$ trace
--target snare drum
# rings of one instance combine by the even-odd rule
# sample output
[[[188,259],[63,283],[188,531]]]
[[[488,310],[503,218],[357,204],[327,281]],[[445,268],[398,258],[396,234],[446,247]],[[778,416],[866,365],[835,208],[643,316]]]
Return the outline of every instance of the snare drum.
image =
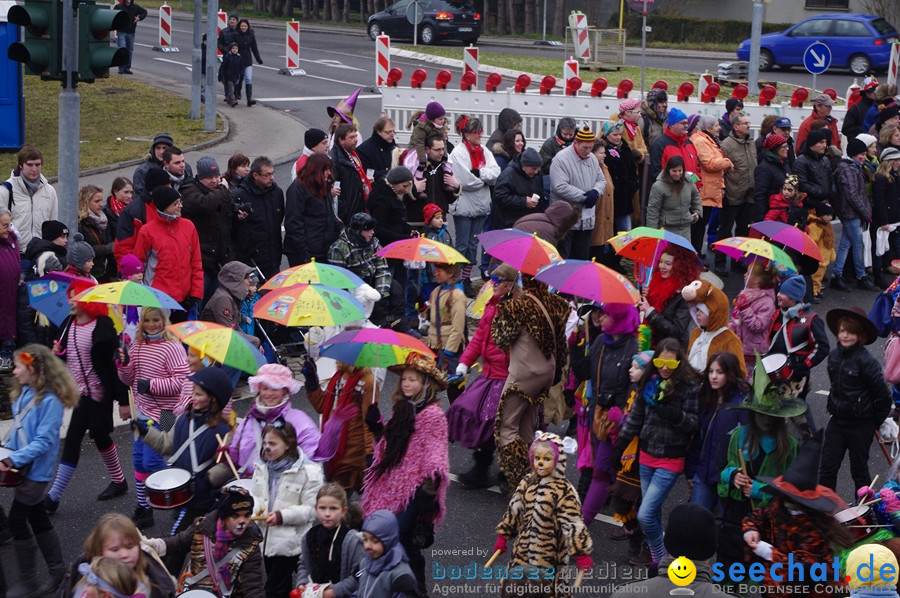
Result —
[[[13,487],[19,485],[23,480],[21,472],[17,469],[13,469],[5,472],[0,472],[0,486],[9,487]],[[0,460],[4,459],[10,456],[14,451],[4,447],[0,447]]]
[[[789,380],[793,374],[793,370],[788,364],[788,356],[784,354],[771,354],[762,358],[761,361],[766,372],[773,381],[778,380]]]
[[[203,589],[190,589],[176,595],[176,598],[218,598],[217,594],[213,592]]]
[[[224,489],[235,488],[244,489],[249,493],[252,489],[252,479],[248,478],[243,478],[241,479],[232,481],[228,483],[224,486]]]
[[[145,482],[148,503],[153,507],[159,509],[169,509],[181,506],[190,501],[194,493],[194,485],[190,472],[186,470],[177,468],[169,468],[151,474]]]
[[[879,529],[874,527],[877,523],[874,512],[869,506],[862,505],[845,509],[837,512],[833,516],[840,524],[848,529],[857,541],[862,540]]]

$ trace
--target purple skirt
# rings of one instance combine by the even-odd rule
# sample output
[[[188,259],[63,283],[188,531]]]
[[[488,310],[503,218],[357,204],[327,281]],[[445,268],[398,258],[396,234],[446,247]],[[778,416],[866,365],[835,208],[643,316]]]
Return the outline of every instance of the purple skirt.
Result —
[[[446,414],[448,422],[449,442],[458,442],[465,448],[471,449],[494,450],[494,426],[499,402],[506,380],[491,380],[481,376],[471,383],[449,408]]]

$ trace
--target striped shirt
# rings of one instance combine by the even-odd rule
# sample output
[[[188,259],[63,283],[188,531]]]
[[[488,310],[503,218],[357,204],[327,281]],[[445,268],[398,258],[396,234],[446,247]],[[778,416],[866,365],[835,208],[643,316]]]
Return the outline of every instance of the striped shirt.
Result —
[[[68,330],[66,363],[81,396],[88,396],[96,402],[102,402],[104,398],[104,389],[99,377],[94,368],[91,359],[91,351],[93,340],[93,334],[96,327],[96,319],[80,323],[74,320]]]
[[[162,340],[150,342],[135,343],[129,352],[130,359],[127,365],[120,367],[118,376],[122,382],[132,387],[136,408],[142,417],[160,421],[160,410],[174,411],[179,401],[186,376],[189,372],[184,349],[179,342]],[[138,392],[138,380],[150,380],[150,394],[145,394]]]

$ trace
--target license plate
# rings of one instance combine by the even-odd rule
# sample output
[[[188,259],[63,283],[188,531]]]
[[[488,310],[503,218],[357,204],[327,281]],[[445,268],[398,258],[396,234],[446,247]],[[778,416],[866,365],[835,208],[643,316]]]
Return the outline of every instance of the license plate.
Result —
[[[460,32],[471,32],[473,28],[469,27],[459,27],[458,30]]]

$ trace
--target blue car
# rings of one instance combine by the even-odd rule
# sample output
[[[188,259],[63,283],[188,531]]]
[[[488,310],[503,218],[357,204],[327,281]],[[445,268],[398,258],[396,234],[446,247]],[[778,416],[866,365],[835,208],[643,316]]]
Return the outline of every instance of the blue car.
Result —
[[[846,68],[856,75],[864,75],[876,70],[885,70],[889,64],[891,45],[900,35],[895,28],[881,16],[839,13],[818,15],[807,19],[782,32],[761,35],[759,71],[767,71],[776,66],[787,68],[804,65],[803,58],[806,48],[814,42],[822,42],[828,46],[832,54],[831,68]],[[738,58],[745,61],[749,60],[751,40],[746,38],[737,49]]]

